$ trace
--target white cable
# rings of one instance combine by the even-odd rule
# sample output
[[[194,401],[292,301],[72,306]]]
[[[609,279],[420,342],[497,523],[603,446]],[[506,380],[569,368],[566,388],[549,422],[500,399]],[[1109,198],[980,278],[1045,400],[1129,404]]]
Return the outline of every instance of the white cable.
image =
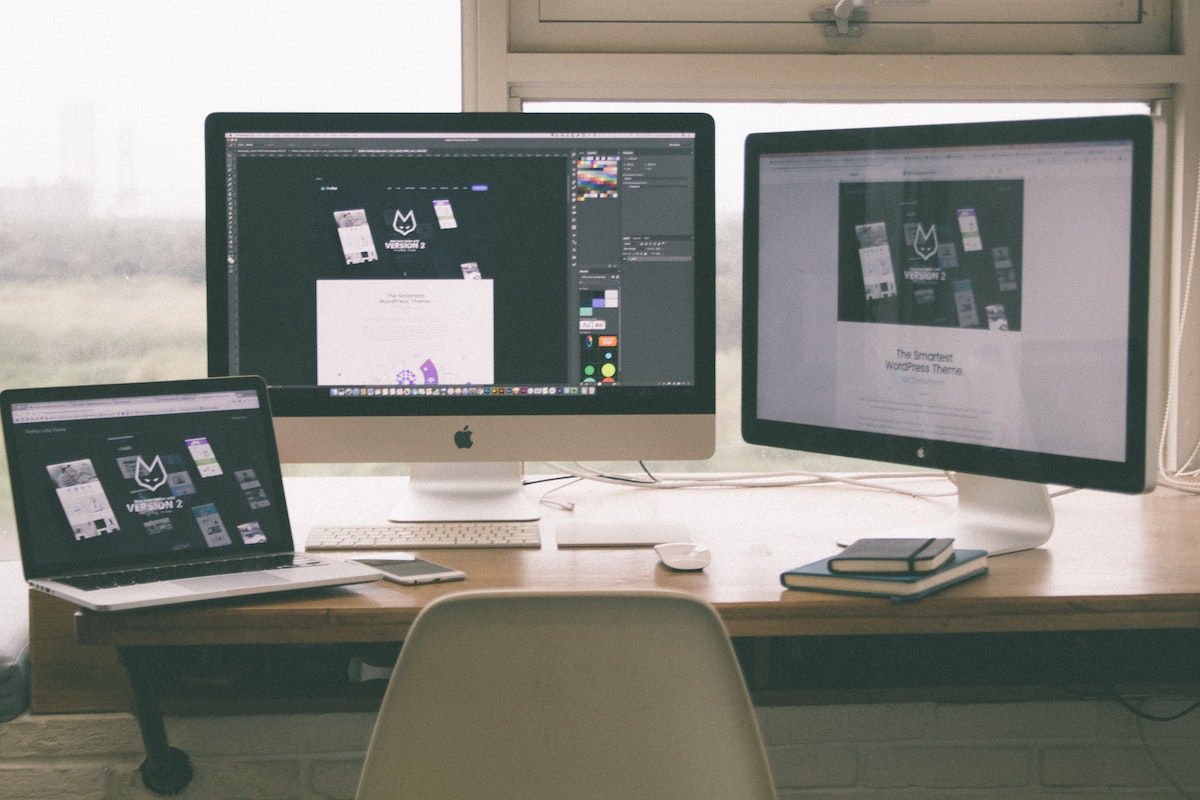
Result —
[[[745,488],[777,488],[841,483],[879,491],[890,492],[912,497],[929,498],[953,496],[957,490],[941,492],[924,492],[888,485],[879,481],[903,480],[939,477],[937,473],[882,473],[848,476],[800,471],[791,471],[742,475],[716,474],[689,474],[685,476],[656,477],[647,472],[643,475],[617,475],[599,472],[579,463],[567,464],[546,461],[546,465],[573,478],[611,484],[656,489],[681,489],[702,487]]]
[[[1166,463],[1167,444],[1171,427],[1172,413],[1178,402],[1179,384],[1180,356],[1190,315],[1192,284],[1195,270],[1198,241],[1200,237],[1200,162],[1197,164],[1197,196],[1194,203],[1194,211],[1189,253],[1183,275],[1179,322],[1175,339],[1174,355],[1170,362],[1166,396],[1159,446],[1158,462],[1159,484],[1183,491],[1200,493],[1200,465],[1196,462],[1200,454],[1200,440],[1197,441],[1191,452],[1175,470],[1169,469]]]

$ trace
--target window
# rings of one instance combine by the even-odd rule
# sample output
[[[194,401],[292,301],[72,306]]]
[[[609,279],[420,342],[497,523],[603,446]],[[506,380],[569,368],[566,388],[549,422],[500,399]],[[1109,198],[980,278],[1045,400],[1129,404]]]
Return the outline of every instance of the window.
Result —
[[[460,110],[460,16],[457,4],[393,0],[365,0],[347,11],[316,0],[277,4],[200,0],[165,4],[149,0],[67,0],[53,4],[25,4],[7,8],[0,43],[0,201],[0,387],[192,377],[205,375],[203,117],[216,110],[453,111]],[[6,465],[0,452],[0,560],[17,558]]]
[[[858,3],[892,27],[865,30],[859,39],[814,35],[804,21],[776,19],[770,14],[797,15],[787,4],[754,1],[741,5],[668,2],[647,15],[646,6],[617,0],[587,5],[570,0],[465,0],[464,101],[466,108],[519,110],[534,102],[596,101],[770,103],[869,103],[889,114],[900,104],[923,102],[1133,102],[1150,105],[1159,119],[1160,203],[1161,262],[1169,266],[1162,338],[1179,377],[1168,419],[1166,461],[1168,468],[1187,458],[1200,439],[1200,341],[1181,314],[1197,188],[1200,153],[1200,47],[1200,17],[1186,13],[1187,4],[1171,0],[1138,3],[1061,3],[1053,13],[1135,13],[1125,21],[1086,19],[1046,21],[1039,3],[905,3],[874,0]],[[970,22],[970,14],[1007,13],[1005,20]],[[967,16],[954,20],[927,16],[953,7]]]

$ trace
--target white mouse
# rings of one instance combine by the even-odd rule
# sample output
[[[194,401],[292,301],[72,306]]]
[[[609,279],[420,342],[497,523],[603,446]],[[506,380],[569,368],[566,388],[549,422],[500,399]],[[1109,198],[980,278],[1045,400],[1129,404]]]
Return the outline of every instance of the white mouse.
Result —
[[[654,548],[663,564],[672,570],[689,571],[701,570],[711,562],[711,551],[707,546],[688,542],[659,543]]]

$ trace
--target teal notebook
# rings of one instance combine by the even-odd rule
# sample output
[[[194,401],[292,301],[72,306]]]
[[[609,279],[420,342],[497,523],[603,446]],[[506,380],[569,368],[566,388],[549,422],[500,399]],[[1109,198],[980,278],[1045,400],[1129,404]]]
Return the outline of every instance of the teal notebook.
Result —
[[[784,586],[790,589],[892,598],[894,601],[918,599],[943,588],[985,573],[987,569],[987,552],[983,550],[964,550],[960,549],[941,567],[930,572],[911,574],[890,574],[836,573],[829,570],[829,563],[833,556],[816,561],[782,573],[781,580]]]

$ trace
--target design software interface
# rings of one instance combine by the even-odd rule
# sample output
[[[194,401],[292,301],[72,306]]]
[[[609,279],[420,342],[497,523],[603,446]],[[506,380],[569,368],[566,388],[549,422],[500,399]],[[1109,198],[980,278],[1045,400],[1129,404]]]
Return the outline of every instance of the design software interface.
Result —
[[[230,371],[263,375],[272,386],[323,387],[333,396],[592,394],[606,386],[689,386],[695,383],[693,180],[694,136],[686,133],[570,134],[546,133],[246,133],[225,135]]]

